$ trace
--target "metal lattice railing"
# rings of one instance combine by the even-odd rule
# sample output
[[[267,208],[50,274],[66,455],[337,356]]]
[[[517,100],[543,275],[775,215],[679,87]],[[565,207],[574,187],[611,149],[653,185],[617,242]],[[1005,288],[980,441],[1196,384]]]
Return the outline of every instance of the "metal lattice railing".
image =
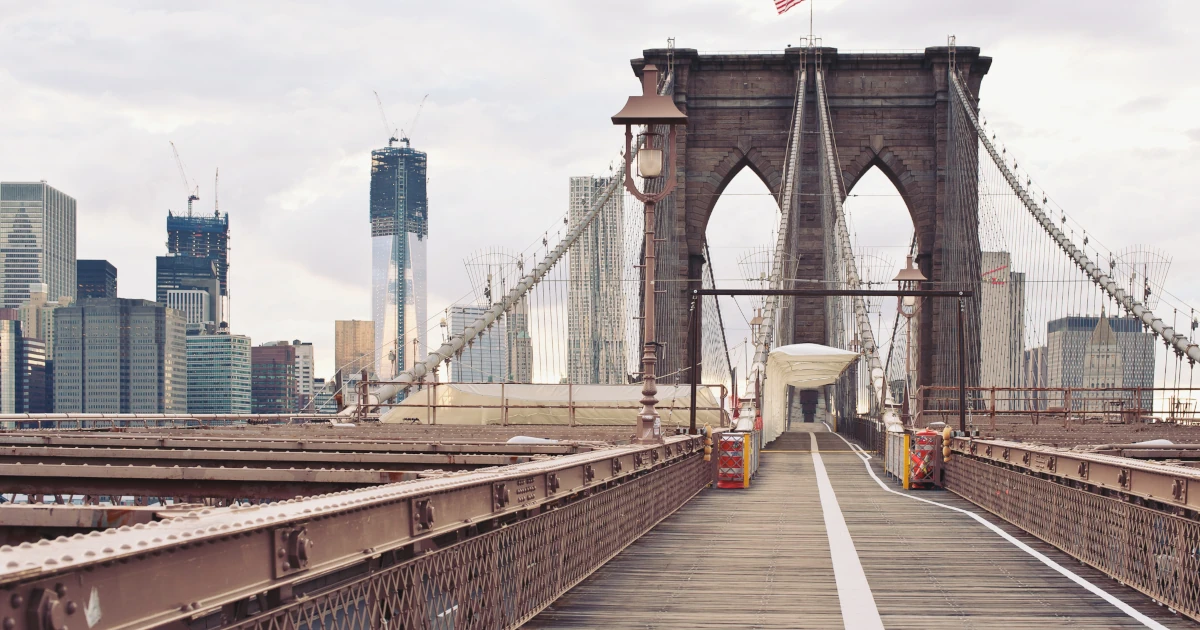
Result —
[[[970,458],[955,456],[946,463],[944,477],[946,488],[1117,580],[1194,619],[1200,619],[1200,523],[1158,510],[1079,489]]]
[[[712,466],[697,455],[572,504],[419,557],[350,582],[341,587],[272,611],[230,628],[262,630],[406,628],[451,629],[514,628],[523,624],[687,501],[712,480]]]

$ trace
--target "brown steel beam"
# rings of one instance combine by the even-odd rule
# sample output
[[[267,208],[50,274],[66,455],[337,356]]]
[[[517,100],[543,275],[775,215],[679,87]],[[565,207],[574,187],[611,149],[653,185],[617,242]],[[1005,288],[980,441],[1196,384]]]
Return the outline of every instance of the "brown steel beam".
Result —
[[[250,450],[261,451],[274,450],[297,451],[418,453],[440,453],[533,455],[537,454],[554,455],[582,452],[604,446],[599,444],[572,441],[550,444],[509,444],[501,442],[463,441],[430,441],[391,439],[358,440],[313,438],[307,439],[169,435],[68,433],[12,433],[0,434],[0,446],[75,446],[128,448]]]
[[[224,624],[261,611],[284,610],[303,598],[353,579],[384,573],[435,557],[423,554],[477,536],[487,543],[466,555],[439,556],[440,565],[463,569],[428,586],[458,594],[489,614],[503,617],[506,606],[519,605],[516,624],[498,623],[493,627],[518,625],[593,569],[712,480],[712,464],[703,462],[703,445],[698,436],[670,436],[664,444],[623,446],[483,471],[463,473],[251,507],[204,509],[170,520],[36,545],[0,548],[0,585],[12,609],[1,612],[6,630],[39,629],[52,613],[62,624],[97,629]],[[408,586],[383,586],[382,597],[403,597],[396,610],[419,620],[431,610],[427,595],[408,595]],[[528,560],[541,548],[529,539],[495,539],[504,531],[526,532],[556,549],[554,556],[535,563]],[[506,597],[501,585],[548,581],[531,600]],[[485,585],[470,583],[474,570],[493,575],[499,566],[511,567],[512,577]],[[600,524],[611,539],[581,539],[562,549],[556,544]],[[560,509],[577,516],[570,523],[553,520]],[[546,526],[522,529],[524,519],[538,519]],[[388,612],[375,606],[371,619]],[[589,512],[568,512],[582,506],[593,506]]]
[[[465,470],[488,466],[510,465],[530,460],[532,456],[465,453],[396,453],[362,452],[215,450],[201,449],[107,448],[44,446],[12,447],[0,446],[0,464],[42,464],[46,465],[73,464],[126,466],[135,465],[210,467],[267,468],[291,465],[309,468],[359,468],[368,467],[391,471],[456,470]]]
[[[255,501],[281,500],[295,497],[326,493],[417,479],[420,473],[379,470],[358,470],[231,468],[130,466],[55,465],[0,464],[0,492],[14,494],[161,497],[192,500],[207,499],[247,499]]]
[[[985,440],[957,437],[952,439],[952,451],[981,460],[1048,477],[1052,477],[1109,491],[1200,512],[1200,471],[1187,467],[1086,452],[998,440]]]

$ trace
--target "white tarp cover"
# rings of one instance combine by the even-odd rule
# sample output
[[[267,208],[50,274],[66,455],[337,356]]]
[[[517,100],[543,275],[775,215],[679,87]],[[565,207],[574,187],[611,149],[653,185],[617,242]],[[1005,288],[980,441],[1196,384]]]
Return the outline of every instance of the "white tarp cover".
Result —
[[[773,440],[783,432],[786,425],[787,405],[787,385],[801,389],[814,389],[834,383],[843,372],[858,359],[859,353],[816,344],[795,344],[776,348],[768,355],[764,393],[763,439],[765,444]]]
[[[575,425],[633,425],[640,407],[641,385],[491,384],[440,384],[411,393],[402,403],[383,414],[381,421],[387,423],[411,422],[413,418],[427,425],[434,416],[436,424],[475,425],[498,425],[504,422],[500,407],[503,399],[508,407],[507,424],[570,424],[569,406],[574,406]],[[690,386],[658,385],[657,409],[664,424],[687,424],[689,420]],[[721,427],[720,402],[709,388],[697,387],[697,424]],[[434,395],[437,407],[435,411],[429,406]]]

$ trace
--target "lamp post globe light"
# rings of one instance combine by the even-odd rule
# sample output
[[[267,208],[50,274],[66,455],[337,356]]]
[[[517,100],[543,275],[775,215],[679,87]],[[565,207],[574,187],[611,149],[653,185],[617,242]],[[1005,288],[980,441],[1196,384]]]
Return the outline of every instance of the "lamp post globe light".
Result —
[[[910,424],[911,413],[910,404],[910,398],[908,384],[911,372],[912,337],[911,332],[911,322],[917,311],[916,295],[904,295],[899,298],[897,307],[900,313],[906,318],[905,379],[904,404],[902,422],[906,425]],[[913,264],[911,254],[906,261],[906,267],[900,271],[894,279],[901,292],[918,290],[927,279]]]
[[[658,68],[648,63],[642,71],[642,94],[629,97],[625,107],[611,118],[614,125],[624,125],[626,134],[625,161],[625,186],[632,195],[644,204],[645,243],[644,264],[645,275],[643,324],[644,328],[643,379],[642,397],[635,440],[641,443],[662,441],[661,421],[655,407],[657,403],[655,317],[656,276],[655,253],[655,205],[674,190],[676,180],[674,153],[677,127],[686,124],[687,118],[676,106],[672,97],[657,94]],[[638,174],[647,183],[664,177],[662,188],[655,192],[639,191],[633,176],[634,125],[644,127],[637,135],[636,155]],[[659,129],[667,127],[666,139]]]
[[[900,291],[914,291],[919,289],[921,283],[928,280],[914,265],[911,254],[907,259],[905,268],[899,271],[894,280],[898,285]],[[904,295],[898,302],[898,311],[909,320],[916,314],[916,295]]]

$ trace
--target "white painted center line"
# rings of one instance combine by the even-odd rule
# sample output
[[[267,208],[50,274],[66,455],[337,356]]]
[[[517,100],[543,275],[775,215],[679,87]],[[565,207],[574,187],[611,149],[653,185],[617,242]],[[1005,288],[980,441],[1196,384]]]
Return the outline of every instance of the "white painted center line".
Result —
[[[848,630],[880,630],[884,628],[859,558],[822,460],[815,433],[810,433],[812,455],[834,571],[844,626]]]

